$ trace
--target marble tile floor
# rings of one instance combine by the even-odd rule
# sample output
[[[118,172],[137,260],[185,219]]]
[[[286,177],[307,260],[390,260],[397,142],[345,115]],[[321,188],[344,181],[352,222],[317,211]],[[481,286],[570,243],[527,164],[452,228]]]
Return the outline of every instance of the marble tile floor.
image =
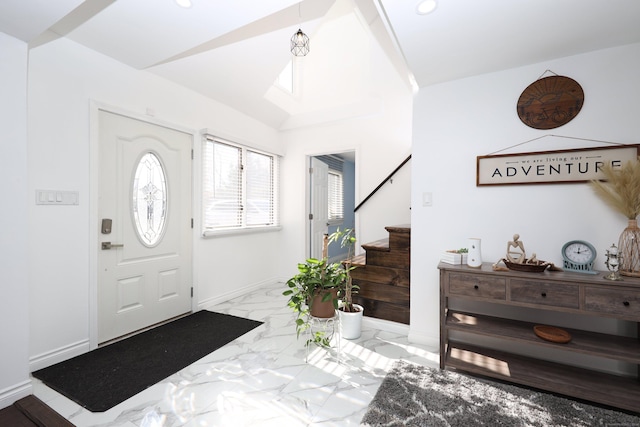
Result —
[[[334,349],[328,350],[311,346],[308,352],[304,345],[304,338],[296,339],[293,314],[286,304],[286,297],[282,296],[283,284],[277,283],[206,309],[262,321],[264,324],[162,381],[109,410],[102,413],[91,413],[33,378],[34,394],[77,426],[171,427],[250,426],[357,426],[386,374],[396,360],[400,359],[428,366],[438,366],[438,349],[408,343],[406,326],[365,320],[361,337],[356,340],[334,340]]]

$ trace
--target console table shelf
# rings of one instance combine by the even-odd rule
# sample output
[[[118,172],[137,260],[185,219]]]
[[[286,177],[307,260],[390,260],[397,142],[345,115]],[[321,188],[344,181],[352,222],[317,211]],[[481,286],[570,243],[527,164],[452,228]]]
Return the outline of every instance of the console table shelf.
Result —
[[[613,318],[634,324],[636,329],[640,330],[640,279],[625,277],[625,281],[613,282],[602,279],[602,274],[595,276],[576,273],[556,272],[532,273],[512,271],[493,271],[489,263],[478,268],[440,263],[441,311],[440,365],[442,369],[451,368],[579,398],[631,411],[640,412],[640,378],[606,373],[508,352],[496,346],[496,342],[523,344],[628,363],[640,367],[640,338],[582,330],[564,328],[572,337],[570,342],[563,344],[546,341],[535,335],[533,328],[536,324],[547,324],[544,313],[551,311],[583,316]],[[503,305],[529,308],[529,322],[494,313],[491,308]],[[483,313],[474,313],[467,302],[465,311],[449,309],[450,298],[483,302]],[[492,338],[481,345],[483,337]],[[451,339],[450,332],[456,332]]]
[[[448,345],[445,363],[447,367],[453,368],[488,377],[562,394],[573,397],[636,412],[640,411],[640,382],[633,378],[617,376],[590,370],[535,359],[494,350],[452,342]]]
[[[533,328],[536,324],[514,320],[448,310],[446,324],[448,330],[456,330],[469,333],[499,338],[510,341],[526,343],[567,351],[614,359],[640,365],[640,341],[634,338],[626,337],[566,328],[562,328],[571,334],[572,338],[569,343],[563,344],[546,341],[535,335]]]

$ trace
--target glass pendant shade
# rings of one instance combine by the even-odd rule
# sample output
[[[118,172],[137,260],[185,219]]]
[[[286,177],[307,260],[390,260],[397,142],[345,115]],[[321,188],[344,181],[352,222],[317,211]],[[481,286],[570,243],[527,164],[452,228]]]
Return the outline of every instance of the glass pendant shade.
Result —
[[[309,52],[309,37],[304,33],[303,33],[301,29],[297,29],[299,30],[292,36],[291,41],[291,47],[290,49],[292,54],[296,56],[306,56]]]

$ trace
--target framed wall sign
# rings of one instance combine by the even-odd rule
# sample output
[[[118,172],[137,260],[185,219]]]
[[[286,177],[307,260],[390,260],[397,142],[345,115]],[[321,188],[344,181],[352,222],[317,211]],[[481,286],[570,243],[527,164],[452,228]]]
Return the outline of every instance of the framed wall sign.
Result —
[[[637,160],[640,153],[640,145],[616,145],[609,147],[602,147],[512,154],[477,156],[477,165],[476,186],[497,185],[530,184],[572,183],[583,182],[603,178],[600,168],[605,164],[611,164],[615,167],[621,166],[628,161]]]

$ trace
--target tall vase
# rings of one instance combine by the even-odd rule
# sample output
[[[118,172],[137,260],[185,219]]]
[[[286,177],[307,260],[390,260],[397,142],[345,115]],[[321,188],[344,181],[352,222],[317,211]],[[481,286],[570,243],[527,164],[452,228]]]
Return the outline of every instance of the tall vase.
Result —
[[[477,238],[469,238],[468,248],[467,265],[471,267],[479,267],[482,265],[481,248],[481,239]]]
[[[623,231],[619,238],[618,251],[621,257],[619,272],[622,275],[640,277],[640,229],[637,223],[637,219],[628,219],[628,225]]]

